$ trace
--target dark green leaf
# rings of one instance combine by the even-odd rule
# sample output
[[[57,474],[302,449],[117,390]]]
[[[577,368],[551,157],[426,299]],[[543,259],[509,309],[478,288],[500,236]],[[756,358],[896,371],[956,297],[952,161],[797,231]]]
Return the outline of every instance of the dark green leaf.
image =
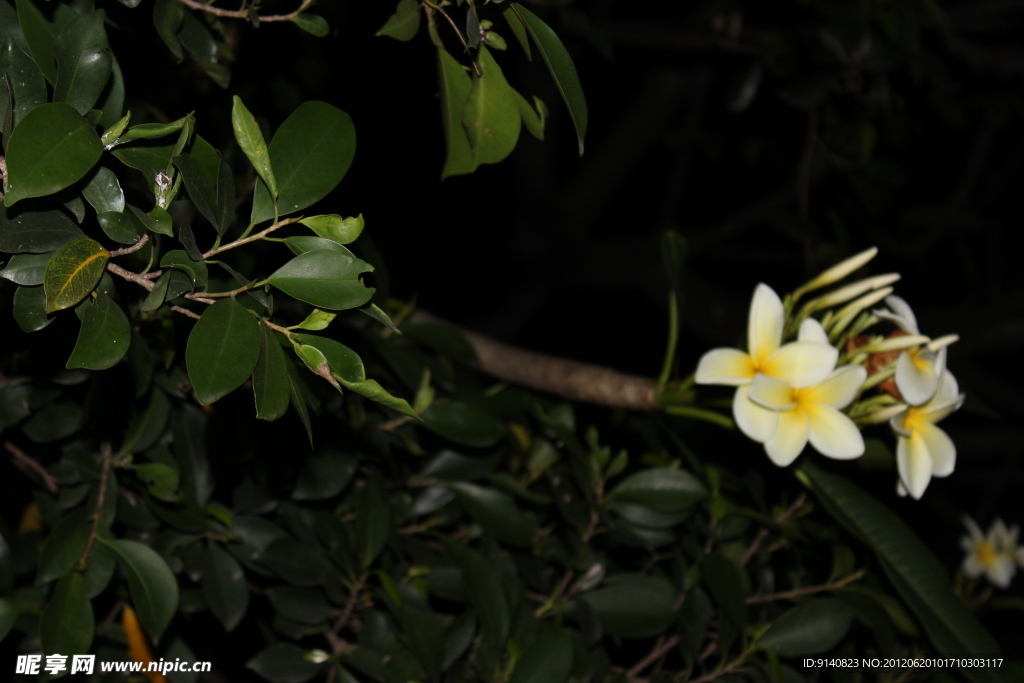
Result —
[[[139,241],[139,235],[136,221],[128,214],[113,211],[97,214],[97,219],[101,228],[110,239],[121,244],[133,244]]]
[[[0,642],[2,642],[16,622],[19,611],[16,605],[12,602],[4,598],[0,598]]]
[[[175,268],[188,275],[191,282],[195,287],[201,289],[206,287],[208,283],[208,270],[206,264],[201,260],[192,260],[184,250],[173,250],[164,254],[160,261],[161,268]]]
[[[95,625],[93,611],[86,592],[82,574],[76,572],[63,577],[58,583],[42,615],[39,626],[40,641],[44,654],[57,654],[69,656],[89,653],[92,644]]]
[[[280,268],[268,278],[267,282],[293,297],[324,309],[342,310],[355,308],[368,302],[375,290],[364,285],[359,275],[373,270],[372,266],[359,259],[348,257],[335,251],[319,250],[306,253],[296,257]]]
[[[525,650],[516,665],[510,683],[564,683],[569,677],[572,670],[573,658],[573,646],[571,633],[568,629],[558,628],[537,637]]]
[[[466,592],[477,613],[482,626],[482,638],[494,648],[500,650],[508,636],[510,623],[509,609],[501,581],[493,566],[477,552],[442,536],[440,539],[448,552],[455,560],[462,572]]]
[[[469,140],[471,149],[471,162],[474,168],[478,165],[501,162],[514,149],[519,137],[521,122],[516,92],[509,85],[496,61],[486,48],[481,45],[476,62],[481,72],[479,76],[474,75],[468,99],[461,120]]]
[[[311,587],[319,584],[334,571],[333,567],[320,551],[311,545],[290,537],[274,540],[267,546],[260,559],[261,563],[290,584],[305,587]]]
[[[58,27],[46,19],[42,12],[36,7],[32,0],[15,0],[22,33],[31,53],[33,59],[49,83],[54,83],[57,78],[57,68],[54,56],[54,43],[59,32]]]
[[[178,239],[184,247],[184,249],[189,258],[194,261],[203,261],[203,253],[197,244],[192,230],[189,224],[184,224],[179,228],[178,235]],[[238,284],[245,284],[249,281],[243,279]]]
[[[125,86],[122,72],[116,57],[112,57],[111,79],[105,92],[96,106],[102,113],[98,121],[99,126],[108,129],[115,126],[122,117],[125,99]]]
[[[511,7],[507,7],[502,13],[519,43],[522,47],[527,56],[528,60],[532,61],[532,53],[526,28],[519,16]]]
[[[38,66],[15,42],[12,36],[8,36],[3,45],[3,53],[1,61],[6,61],[13,104],[12,121],[15,127],[33,109],[47,102],[46,82]],[[5,130],[4,143],[9,144],[10,131]]]
[[[228,632],[232,631],[242,619],[248,607],[249,595],[244,572],[238,562],[216,543],[209,541],[206,546],[203,557],[201,588],[207,605]]]
[[[194,327],[189,337],[186,353],[188,373],[198,400],[205,405],[211,404],[240,386],[252,373],[258,359],[260,348],[259,325],[247,309],[231,297],[219,301],[208,308]]]
[[[113,58],[109,49],[104,24],[104,11],[98,10],[75,19],[66,25],[56,38],[53,47],[57,63],[57,78],[54,85],[53,100],[57,102],[66,102],[80,114],[85,115],[97,102],[111,75]]]
[[[613,499],[641,504],[662,512],[671,512],[686,509],[707,498],[708,492],[704,485],[690,473],[682,470],[667,468],[652,468],[635,473],[619,484],[609,496]]]
[[[169,419],[171,408],[171,404],[166,394],[159,389],[154,388],[150,398],[144,410],[138,414],[129,427],[123,444],[118,451],[118,455],[143,452],[151,447],[163,433]]]
[[[158,206],[151,210],[148,214],[131,205],[127,205],[130,210],[145,228],[151,232],[168,236],[173,236],[173,222],[171,217],[166,210]]]
[[[292,236],[285,239],[285,244],[294,254],[299,255],[309,252],[323,250],[336,252],[344,255],[348,258],[356,258],[354,254],[347,248],[332,240],[319,237],[307,236]]]
[[[258,419],[272,421],[281,417],[286,411],[289,405],[290,391],[286,357],[272,330],[260,324],[260,353],[252,375],[257,415]]]
[[[0,205],[0,251],[8,253],[44,253],[54,251],[68,242],[85,237],[84,233],[63,213],[57,210],[41,211],[14,211]]]
[[[343,218],[336,214],[305,217],[299,222],[308,227],[320,237],[331,240],[344,245],[355,241],[364,229],[364,220],[361,214],[357,217]]]
[[[504,426],[500,421],[478,406],[460,401],[446,401],[433,403],[422,415],[423,424],[431,431],[443,437],[464,445],[482,448],[492,446],[500,440],[504,434]]]
[[[306,652],[295,645],[288,643],[276,643],[261,652],[255,657],[246,663],[246,667],[272,683],[304,683],[320,672],[322,665],[312,662],[306,658]]]
[[[26,115],[11,136],[6,158],[9,180],[5,204],[9,207],[22,199],[53,194],[81,179],[98,161],[104,148],[93,127],[70,106],[60,101],[36,107]]]
[[[849,629],[854,616],[854,610],[841,600],[830,598],[811,600],[788,611],[772,624],[757,642],[759,647],[773,651],[783,657],[823,653],[833,648],[844,638]]]
[[[135,474],[147,487],[151,495],[156,499],[171,502],[179,501],[181,497],[178,492],[180,479],[177,470],[170,466],[162,463],[143,463],[135,466]]]
[[[101,538],[100,542],[113,552],[128,581],[129,592],[142,626],[153,643],[157,644],[178,607],[178,583],[165,561],[153,550],[140,542],[129,540],[105,540]]]
[[[114,156],[126,165],[142,172],[149,187],[153,187],[155,183],[155,178],[158,172],[163,171],[170,165],[174,152],[175,145],[163,145],[144,144],[128,147],[120,147],[112,151]]]
[[[101,166],[96,168],[91,178],[82,190],[82,195],[95,210],[99,214],[107,212],[123,212],[125,208],[125,199],[116,174],[108,168]]]
[[[292,498],[296,500],[321,500],[332,498],[340,493],[347,487],[355,473],[358,465],[357,459],[335,450],[322,450],[305,457],[292,493]]]
[[[221,234],[220,217],[218,209],[218,185],[221,163],[220,154],[207,142],[197,134],[194,139],[191,150],[188,154],[174,157],[173,162],[181,172],[189,195],[196,207]]]
[[[342,344],[332,339],[313,335],[293,334],[292,338],[307,346],[311,346],[319,350],[330,367],[331,372],[340,380],[348,382],[359,382],[365,380],[365,370],[361,359],[355,352]]]
[[[19,285],[26,286],[35,286],[43,284],[45,277],[46,266],[53,254],[22,254],[13,256],[0,272],[0,278],[6,279]]]
[[[703,557],[704,578],[713,597],[725,614],[739,630],[745,629],[747,622],[746,592],[741,574],[741,569],[733,562],[720,554],[714,554]]]
[[[465,482],[461,482],[448,485],[472,517],[486,529],[495,534],[499,541],[516,546],[528,546],[533,536],[533,526],[529,519],[516,505],[514,499],[502,492]]]
[[[606,633],[627,638],[643,638],[661,634],[671,624],[675,617],[674,605],[676,597],[673,587],[664,579],[638,574],[622,574],[609,577],[601,588],[585,594],[583,598],[598,616]]]
[[[33,332],[43,329],[52,322],[53,318],[47,315],[45,308],[45,293],[42,287],[19,287],[13,297],[13,316],[21,329],[25,332]]]
[[[438,681],[442,670],[445,640],[444,626],[439,617],[428,609],[418,607],[405,600],[401,606],[400,613],[405,636],[410,649],[417,657],[431,680]]]
[[[77,342],[66,364],[67,369],[82,368],[97,370],[106,369],[114,365],[127,353],[131,339],[131,331],[128,319],[120,307],[104,294],[100,293],[94,303],[89,301],[83,303],[84,312]]]
[[[176,36],[180,43],[209,77],[222,88],[227,88],[230,82],[230,73],[227,68],[217,62],[218,56],[218,46],[209,28],[191,12],[184,12],[182,16],[181,27]]]
[[[467,132],[462,123],[464,111],[468,102],[473,83],[467,71],[444,48],[438,47],[438,73],[443,124],[447,150],[446,161],[441,175],[442,179],[452,175],[468,174],[476,169],[472,149]]]
[[[294,407],[303,425],[308,437],[311,448],[313,444],[312,430],[307,403],[305,395],[306,390],[298,371],[293,363],[288,363],[287,367],[289,375],[291,405]]]
[[[392,531],[392,510],[384,489],[375,476],[370,476],[365,480],[365,484],[358,492],[356,504],[356,533],[360,549],[361,564],[365,568],[369,567],[387,544]]]
[[[317,37],[323,37],[329,34],[330,27],[327,21],[321,16],[305,12],[293,17],[293,22],[303,30]]]
[[[65,576],[73,570],[85,549],[92,526],[89,511],[81,509],[70,512],[62,517],[50,533],[40,551],[36,582],[37,586]]]
[[[226,162],[221,161],[218,178],[217,213],[216,224],[219,234],[224,234],[234,221],[235,211],[235,189],[233,172]]]
[[[287,586],[268,589],[266,594],[274,608],[278,613],[286,618],[300,623],[313,625],[321,623],[328,619],[335,610],[322,590]]]
[[[156,0],[153,11],[153,23],[161,39],[179,62],[183,60],[184,56],[181,44],[176,35],[182,23],[184,11],[182,5],[174,0]]]
[[[79,405],[68,402],[58,402],[47,406],[33,415],[23,426],[23,430],[28,437],[38,443],[49,443],[62,439],[75,433],[81,428],[84,422],[85,414]]]
[[[550,27],[530,11],[518,3],[512,3],[510,8],[518,15],[538,48],[567,107],[576,129],[580,155],[583,154],[585,137],[588,121],[587,105],[574,63],[561,41]]]
[[[99,243],[87,238],[82,238],[65,244],[53,254],[47,265],[43,284],[46,297],[46,313],[65,309],[76,304],[88,295],[96,285],[104,271],[109,254]]]
[[[376,36],[388,36],[401,41],[408,41],[415,37],[420,25],[420,8],[416,0],[399,0],[395,13],[391,15],[383,27],[377,32]]]
[[[385,326],[392,332],[401,336],[402,332],[395,325],[385,311],[372,302],[369,306],[358,310]]]
[[[329,104],[316,101],[306,101],[288,117],[275,134],[269,149],[278,189],[277,203],[282,216],[304,209],[323,198],[337,186],[345,175],[354,157],[356,146],[355,129],[348,114]],[[251,222],[258,223],[274,217],[273,205],[265,186],[258,186],[254,198]]]

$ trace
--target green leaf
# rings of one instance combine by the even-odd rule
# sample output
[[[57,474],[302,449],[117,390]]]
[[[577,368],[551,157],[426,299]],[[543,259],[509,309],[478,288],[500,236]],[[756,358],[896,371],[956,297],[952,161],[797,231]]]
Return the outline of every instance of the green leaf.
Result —
[[[523,122],[530,134],[539,140],[544,140],[544,130],[546,121],[548,114],[548,110],[544,102],[538,97],[534,96],[534,104],[536,109],[528,103],[524,97],[516,91],[513,91],[515,95],[520,114]]]
[[[481,45],[476,62],[481,72],[479,76],[474,75],[468,99],[461,120],[471,146],[471,160],[474,167],[484,164],[501,162],[514,149],[520,134],[521,118],[515,92],[507,82],[499,66],[487,49]]]
[[[532,61],[532,53],[526,28],[519,16],[510,6],[501,12],[525,53],[529,61]]]
[[[277,643],[262,651],[247,663],[246,667],[272,683],[303,683],[314,677],[322,668],[321,664],[314,663],[306,658],[306,651],[291,643]]]
[[[327,196],[343,179],[354,157],[356,146],[355,129],[348,114],[332,105],[317,101],[307,101],[298,107],[285,121],[274,135],[269,151],[277,182],[277,203],[282,216],[302,210]],[[257,223],[274,218],[273,204],[265,186],[257,185],[253,203],[251,222]]]
[[[222,88],[227,88],[230,83],[230,72],[226,67],[218,63],[218,45],[207,25],[191,12],[183,12],[181,26],[176,36],[180,43],[209,77]]]
[[[308,227],[315,233],[322,238],[328,239],[343,245],[353,242],[358,238],[364,228],[364,220],[362,216],[343,218],[336,214],[305,217],[299,222]]]
[[[133,168],[142,172],[149,187],[153,187],[155,183],[155,178],[158,172],[163,171],[171,164],[171,160],[174,155],[175,144],[164,145],[142,144],[129,147],[120,147],[112,151],[112,154],[128,167]]]
[[[102,143],[92,126],[67,104],[55,102],[36,107],[26,115],[11,136],[6,155],[9,178],[5,204],[9,207],[22,199],[53,194],[81,179],[98,161],[103,151]]]
[[[308,408],[305,396],[306,390],[295,364],[289,363],[287,365],[290,387],[290,396],[291,404],[295,409],[300,419],[307,434],[311,448],[313,445],[313,440],[312,431]]]
[[[609,577],[601,587],[582,596],[599,618],[605,633],[626,638],[644,638],[659,635],[668,628],[675,618],[674,606],[676,595],[672,585],[663,579],[639,574],[620,574]]]
[[[386,327],[392,332],[398,335],[402,334],[401,330],[396,326],[386,312],[374,303],[371,302],[369,306],[358,310]]]
[[[180,478],[177,470],[170,466],[162,463],[143,463],[135,466],[135,474],[147,487],[151,495],[156,499],[174,503],[182,498],[179,493]]]
[[[359,543],[361,564],[364,569],[369,567],[386,546],[393,527],[391,505],[383,487],[375,476],[366,477],[364,486],[358,492],[356,502],[356,535]]]
[[[417,657],[431,680],[439,682],[443,663],[445,634],[444,625],[439,617],[428,609],[416,606],[405,600],[399,609],[405,637],[410,649]]]
[[[153,22],[158,35],[174,56],[177,62],[182,62],[184,55],[181,44],[176,35],[182,24],[184,12],[182,5],[175,0],[156,0],[153,11]]]
[[[156,139],[172,135],[179,134],[182,129],[187,123],[187,117],[182,118],[168,123],[151,123],[139,124],[131,127],[118,138],[120,142],[124,143],[132,140],[145,139]]]
[[[538,636],[526,649],[518,660],[510,683],[565,683],[571,673],[574,653],[571,632],[564,628],[558,628]]]
[[[221,156],[209,143],[197,135],[188,154],[174,157],[173,162],[181,172],[188,193],[196,207],[221,234],[218,189],[221,162]]]
[[[208,283],[208,270],[206,264],[201,260],[192,260],[184,250],[173,250],[164,254],[160,261],[161,268],[175,268],[187,274],[193,285],[197,288],[205,288]]]
[[[47,314],[45,308],[45,293],[42,287],[19,287],[13,297],[13,317],[24,332],[33,332],[43,329],[54,320]]]
[[[62,517],[47,537],[40,550],[36,581],[37,586],[65,576],[73,570],[85,549],[92,526],[89,510],[80,509],[68,513]]]
[[[97,214],[97,220],[107,237],[116,242],[123,244],[136,244],[140,238],[137,227],[137,223],[132,217],[125,213],[111,211]]]
[[[173,221],[169,213],[164,209],[158,206],[151,210],[148,214],[129,204],[128,208],[146,229],[154,233],[169,236],[173,236]]]
[[[434,403],[421,415],[425,427],[436,434],[460,444],[481,448],[493,446],[503,437],[505,431],[503,424],[489,413],[476,405],[458,401],[443,401]]]
[[[336,316],[337,314],[319,310],[315,309],[303,321],[293,328],[314,331],[326,329]]]
[[[340,494],[348,485],[355,474],[358,464],[357,459],[335,450],[322,450],[305,457],[292,493],[293,500],[325,500]]]
[[[682,470],[667,468],[653,468],[637,472],[620,483],[611,493],[609,498],[628,502],[638,503],[662,512],[671,512],[686,509],[707,498],[708,492],[705,486],[691,474]]]
[[[67,656],[89,653],[92,644],[95,626],[94,614],[86,592],[82,574],[76,572],[63,577],[58,583],[42,615],[39,625],[40,642],[45,655],[56,654]]]
[[[84,312],[77,342],[66,364],[67,369],[78,368],[101,370],[112,367],[127,353],[131,339],[131,329],[127,317],[119,306],[104,294],[100,293],[94,302],[87,301],[82,304]]]
[[[54,253],[47,265],[43,284],[47,300],[46,313],[65,309],[76,304],[88,295],[96,285],[104,271],[109,254],[99,243],[87,238],[82,238],[65,244]]]
[[[521,547],[530,545],[533,535],[533,525],[528,518],[517,506],[513,498],[499,491],[465,482],[447,484],[447,487],[454,492],[462,505],[481,526],[495,534],[499,541],[512,545]]]
[[[0,62],[6,62],[13,104],[12,118],[15,128],[25,116],[35,108],[47,102],[47,93],[46,82],[38,66],[15,42],[12,36],[8,36],[3,45],[3,52],[0,56]],[[5,129],[4,142],[8,143],[11,131]]]
[[[286,586],[267,589],[266,594],[274,608],[281,616],[299,623],[314,625],[322,623],[328,619],[335,611],[323,591],[309,588]]]
[[[362,382],[365,378],[365,370],[361,358],[351,349],[332,339],[313,335],[293,334],[293,338],[305,345],[313,347],[322,353],[324,360],[329,364],[332,374],[336,375],[337,379],[349,382]]]
[[[83,187],[82,194],[85,199],[95,210],[99,214],[107,212],[123,212],[125,208],[125,199],[116,174],[107,167],[99,166],[87,184]]]
[[[44,284],[46,266],[53,254],[20,254],[12,257],[0,272],[0,278],[6,279],[19,285],[26,286],[34,286]]]
[[[49,405],[35,413],[23,426],[23,431],[29,438],[38,443],[52,443],[75,433],[83,426],[85,415],[80,405],[69,402],[57,402]]]
[[[336,571],[333,566],[316,547],[293,538],[285,537],[274,541],[268,545],[261,558],[261,563],[290,584],[305,587],[319,585],[327,576]]]
[[[111,76],[113,57],[109,49],[104,24],[104,11],[98,10],[79,17],[67,24],[56,38],[53,47],[57,63],[57,78],[54,86],[53,101],[67,103],[83,116],[96,104]]]
[[[395,13],[391,15],[385,24],[375,35],[380,36],[388,36],[401,41],[408,41],[415,37],[420,25],[420,9],[416,0],[399,0]]]
[[[39,211],[28,211],[12,210],[0,205],[0,251],[8,253],[44,253],[54,251],[68,242],[85,237],[84,233],[63,213],[57,210]]]
[[[249,595],[244,571],[235,559],[216,543],[208,541],[203,555],[201,588],[206,604],[228,632],[232,631],[241,621],[248,607]]]
[[[354,254],[346,247],[332,240],[319,237],[309,236],[292,236],[285,239],[285,244],[294,254],[299,255],[309,252],[323,250],[336,252],[344,255],[349,258],[356,258]]]
[[[123,75],[116,57],[112,57],[111,82],[106,91],[106,95],[96,104],[96,108],[103,111],[97,122],[100,127],[108,129],[117,125],[118,121],[121,120],[124,109],[125,95],[125,87]],[[108,142],[104,141],[105,147]]]
[[[513,10],[525,26],[540,52],[560,94],[568,109],[577,133],[579,152],[582,157],[584,149],[584,140],[588,123],[587,105],[575,66],[567,50],[552,29],[534,14],[518,3],[512,3],[509,9]]]
[[[480,620],[483,639],[499,652],[509,635],[510,619],[509,608],[501,581],[493,565],[477,552],[446,537],[438,537],[440,541],[461,569],[465,591]]]
[[[372,271],[373,267],[359,259],[328,250],[319,250],[305,253],[294,258],[276,271],[266,281],[294,298],[324,309],[344,310],[358,307],[368,302],[375,290],[364,285],[359,276],[363,273]]]
[[[774,622],[757,642],[759,647],[770,650],[783,657],[818,654],[832,649],[846,636],[855,614],[853,608],[841,600],[829,598],[811,600],[791,609]]]
[[[740,568],[732,561],[719,554],[706,555],[703,559],[704,578],[714,598],[724,613],[741,632],[745,629],[748,617],[746,602],[746,593]]]
[[[139,542],[130,540],[107,540],[100,537],[99,541],[112,551],[127,579],[130,595],[141,624],[154,645],[158,643],[164,631],[177,611],[179,594],[177,580],[165,561],[151,548]]]
[[[252,376],[257,418],[270,421],[280,418],[287,410],[290,398],[290,386],[287,367],[288,360],[272,331],[264,325],[259,325],[260,339],[260,351]]]
[[[438,47],[438,75],[443,126],[447,151],[445,164],[442,171],[442,179],[452,175],[468,174],[474,171],[477,166],[473,157],[473,151],[466,130],[462,124],[462,118],[468,102],[473,83],[467,71],[445,49]]]
[[[43,14],[31,0],[16,0],[19,21],[25,41],[31,53],[33,59],[49,83],[54,83],[57,78],[57,68],[54,56],[54,44],[59,31],[56,25],[47,20]]]
[[[253,116],[244,105],[237,95],[233,97],[232,122],[235,138],[242,150],[250,161],[270,192],[272,198],[276,201],[278,197],[278,186],[271,164],[271,159],[268,147],[261,131]]]
[[[242,384],[252,374],[257,362],[260,350],[259,324],[247,310],[233,298],[219,300],[208,308],[195,325],[189,337],[186,352],[186,362],[189,376],[198,399],[203,405],[209,405],[226,395]]]
[[[292,19],[293,23],[303,30],[317,37],[324,37],[330,33],[330,27],[327,21],[321,16],[307,12],[303,12]]]
[[[18,607],[12,602],[6,599],[0,598],[0,643],[6,637],[16,622],[19,612]]]
[[[812,463],[806,461],[797,472],[807,482],[829,513],[841,524],[871,547],[878,557],[886,574],[920,622],[932,643],[940,653],[951,656],[968,654],[992,656],[999,652],[999,646],[977,619],[955,596],[950,588],[950,580],[942,564],[901,518],[871,496],[842,477],[828,472]],[[962,673],[974,681],[998,681],[994,671],[985,669],[961,669]]]

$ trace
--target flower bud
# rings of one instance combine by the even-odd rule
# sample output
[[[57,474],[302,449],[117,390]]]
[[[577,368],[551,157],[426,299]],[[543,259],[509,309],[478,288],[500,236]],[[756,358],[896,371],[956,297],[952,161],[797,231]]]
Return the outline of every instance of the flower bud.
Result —
[[[797,290],[797,295],[811,291],[837,282],[854,272],[874,258],[878,251],[877,247],[873,247],[847,259],[823,272]]]

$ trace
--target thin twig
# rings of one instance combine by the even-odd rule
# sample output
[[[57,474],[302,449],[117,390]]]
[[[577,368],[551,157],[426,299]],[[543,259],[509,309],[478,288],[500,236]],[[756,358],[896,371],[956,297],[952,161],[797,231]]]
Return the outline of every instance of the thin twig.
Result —
[[[803,506],[806,501],[807,497],[806,493],[801,493],[791,506],[777,516],[774,521],[778,525],[783,524]],[[762,528],[746,552],[740,563],[741,567],[746,565],[759,548],[762,542],[766,539],[770,532],[767,528]]]
[[[746,603],[751,604],[769,601],[789,599],[802,596],[836,589],[842,587],[863,577],[866,570],[862,569],[850,575],[826,584],[790,590],[772,594],[747,597]]]
[[[221,298],[232,297],[249,290],[253,282],[251,282],[234,290],[226,292],[202,292],[191,294],[186,297],[199,300],[203,298]]]
[[[87,559],[98,534],[107,491],[107,483],[112,463],[112,450],[109,442],[103,442],[102,451],[103,462],[96,504],[92,518],[92,527],[89,534],[86,545],[77,563],[79,570],[84,570],[87,564]]]
[[[228,10],[215,7],[210,4],[203,3],[196,0],[177,0],[182,4],[193,9],[209,13],[220,17],[250,20],[250,15],[249,11],[245,9],[237,10]],[[258,16],[259,22],[270,22],[291,21],[309,7],[313,0],[303,0],[299,8],[289,14]]]
[[[747,650],[742,653],[735,659],[723,667],[702,677],[696,679],[692,679],[689,683],[706,683],[731,672],[742,665],[751,651]]]
[[[237,240],[228,244],[209,250],[203,254],[203,260],[207,259],[214,255],[260,239],[273,232],[287,225],[300,221],[302,216],[284,219],[253,235],[243,238]]]
[[[646,657],[632,667],[626,672],[627,680],[632,681],[638,674],[670,651],[678,642],[678,636],[674,635],[666,639],[662,637],[658,639],[652,649]]]
[[[185,315],[188,317],[198,320],[201,316],[188,309],[173,304],[170,308],[174,311]]]
[[[117,257],[133,253],[141,249],[150,239],[149,234],[144,234],[134,245],[109,252],[109,258]]]
[[[7,451],[11,453],[15,460],[15,464],[24,469],[35,474],[41,481],[47,490],[52,495],[56,495],[59,489],[59,485],[57,481],[40,463],[30,456],[29,456],[11,442],[7,440],[4,445]]]
[[[143,276],[125,269],[117,265],[108,262],[106,266],[107,270],[114,274],[139,285],[150,291],[155,287],[155,283]]]

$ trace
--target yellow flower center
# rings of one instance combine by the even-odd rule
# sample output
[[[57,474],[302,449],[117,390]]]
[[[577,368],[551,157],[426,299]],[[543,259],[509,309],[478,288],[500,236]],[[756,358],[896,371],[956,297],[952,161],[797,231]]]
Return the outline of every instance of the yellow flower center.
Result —
[[[926,425],[930,423],[926,416],[924,411],[918,408],[910,407],[903,421],[903,425],[905,429],[912,432],[921,430]]]
[[[986,567],[992,564],[996,558],[997,553],[992,543],[986,540],[983,540],[978,543],[975,549],[975,554],[977,562],[981,565]]]
[[[919,348],[913,348],[906,351],[909,357],[916,369],[922,372],[927,372],[931,370],[932,364],[932,360],[924,356],[924,355]]]

